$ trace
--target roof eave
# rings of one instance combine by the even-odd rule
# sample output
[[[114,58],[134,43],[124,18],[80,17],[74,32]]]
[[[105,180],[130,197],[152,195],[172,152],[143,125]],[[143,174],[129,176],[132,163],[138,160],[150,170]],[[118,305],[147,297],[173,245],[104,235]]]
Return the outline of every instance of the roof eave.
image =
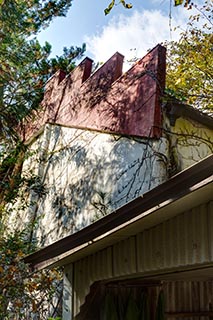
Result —
[[[185,119],[190,119],[199,123],[200,123],[210,129],[213,129],[213,118],[209,115],[189,105],[185,104],[180,101],[176,99],[172,98],[167,101],[167,102],[164,107],[168,116],[172,122],[171,125],[174,125],[176,120],[180,117],[187,118]]]
[[[180,212],[188,207],[198,205],[199,202],[206,201],[212,197],[210,189],[211,189],[213,178],[213,155],[212,155],[176,175],[167,181],[115,211],[83,229],[52,244],[24,258],[26,263],[29,263],[34,270],[42,269],[46,267],[63,265],[77,260],[81,257],[89,254],[106,246],[111,242],[119,241],[122,237],[131,235],[132,230],[136,231],[136,226],[140,224],[140,230],[145,227],[149,227],[154,223],[160,223],[162,219],[167,219],[175,214],[175,210],[165,210],[169,208],[175,207],[181,202],[176,213]],[[199,190],[203,190],[205,197],[202,195],[200,201],[197,195]],[[193,196],[194,201],[187,200]],[[147,225],[149,219],[152,223]],[[183,200],[185,204],[183,207]]]

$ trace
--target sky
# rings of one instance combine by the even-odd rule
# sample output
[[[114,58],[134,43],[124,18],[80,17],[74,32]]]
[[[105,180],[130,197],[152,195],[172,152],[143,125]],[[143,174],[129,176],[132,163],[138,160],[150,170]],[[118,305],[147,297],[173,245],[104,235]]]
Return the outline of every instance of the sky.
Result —
[[[104,16],[104,10],[110,2],[110,0],[73,0],[73,4],[65,18],[56,18],[48,28],[39,34],[39,39],[42,44],[46,41],[51,42],[52,48],[52,56],[61,54],[64,46],[80,46],[85,42],[87,49],[85,55],[97,62],[105,62],[117,51],[125,56],[125,69],[128,69],[129,61],[135,57],[140,58],[146,54],[147,50],[151,49],[159,43],[163,43],[166,40],[177,40],[181,31],[185,28],[187,19],[192,12],[186,9],[182,6],[174,7],[172,4],[171,11],[171,19],[169,18],[170,14],[170,0],[132,0],[133,8],[128,10],[121,5],[116,5],[108,16]],[[176,26],[181,26],[181,28],[174,30]]]

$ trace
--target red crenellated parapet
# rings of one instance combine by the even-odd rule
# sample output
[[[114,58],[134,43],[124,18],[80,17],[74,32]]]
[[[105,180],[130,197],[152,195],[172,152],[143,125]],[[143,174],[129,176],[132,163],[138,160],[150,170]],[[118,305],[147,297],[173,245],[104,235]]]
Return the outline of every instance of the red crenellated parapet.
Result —
[[[106,63],[97,70],[94,74],[90,75],[92,66],[92,60],[87,58],[68,75],[66,76],[62,71],[58,71],[46,84],[44,98],[41,104],[41,108],[34,114],[34,119],[29,122],[25,121],[22,127],[21,134],[25,141],[31,140],[33,136],[37,135],[45,123],[53,123],[65,126],[133,136],[157,138],[161,136],[161,111],[160,98],[163,93],[165,86],[165,78],[166,50],[162,45],[158,45],[126,72],[122,75],[123,56],[116,52]]]

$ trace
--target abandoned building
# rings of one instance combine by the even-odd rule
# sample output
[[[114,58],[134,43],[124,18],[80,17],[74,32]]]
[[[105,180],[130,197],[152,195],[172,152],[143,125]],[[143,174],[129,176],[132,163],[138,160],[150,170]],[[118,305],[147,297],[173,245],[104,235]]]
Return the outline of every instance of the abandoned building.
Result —
[[[20,212],[23,221],[38,220],[32,233],[38,240],[42,249],[25,258],[34,270],[64,265],[63,320],[139,319],[134,314],[155,319],[160,299],[165,300],[164,315],[170,319],[211,319],[213,315],[213,197],[212,172],[213,118],[164,94],[166,71],[166,49],[159,44],[128,71],[122,74],[123,55],[116,53],[92,75],[92,60],[87,58],[68,75],[58,71],[47,83],[44,98],[39,111],[35,113],[33,121],[23,123],[20,132],[25,143],[29,145],[30,153],[23,166],[23,172],[32,172],[38,178],[28,192],[29,209]],[[18,225],[20,217],[13,217]]]

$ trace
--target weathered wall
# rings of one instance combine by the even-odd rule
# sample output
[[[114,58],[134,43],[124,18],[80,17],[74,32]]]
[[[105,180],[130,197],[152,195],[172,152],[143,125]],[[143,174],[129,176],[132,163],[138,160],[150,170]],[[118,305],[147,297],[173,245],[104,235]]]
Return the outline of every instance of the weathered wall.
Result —
[[[213,224],[213,201],[199,206],[183,213],[156,226],[130,237],[82,259],[73,264],[74,280],[72,284],[74,298],[73,311],[73,316],[79,314],[81,307],[90,291],[90,287],[94,282],[102,280],[124,279],[142,277],[147,277],[151,278],[154,275],[180,271],[186,268],[199,268],[213,263],[213,246],[211,229]],[[168,306],[168,311],[182,311],[179,304],[171,300]],[[168,287],[168,293],[171,288],[179,287],[175,285]],[[65,268],[69,271],[69,265]],[[163,274],[160,278],[164,279]],[[205,276],[205,270],[202,275]]]
[[[183,170],[199,161],[200,161],[209,155],[213,153],[213,131],[202,125],[202,124],[189,119],[183,118],[178,118],[175,123],[174,127],[170,127],[171,133],[170,135],[171,139],[171,145],[173,148],[174,153],[174,157],[176,160],[178,170]]]
[[[23,166],[23,175],[27,180],[19,201],[14,209],[13,218],[22,226],[24,221],[34,223],[32,236],[36,236],[42,246],[49,244],[84,227],[165,181],[172,175],[207,156],[212,152],[212,132],[200,123],[187,119],[181,116],[172,124],[160,103],[160,99],[163,92],[165,79],[165,48],[158,45],[143,58],[125,74],[121,75],[123,57],[117,53],[95,73],[90,77],[92,60],[86,59],[67,76],[62,72],[57,72],[47,84],[42,107],[31,122],[26,122],[21,129],[22,138],[30,144],[29,151]],[[22,208],[23,198],[26,202],[26,207]],[[21,207],[17,215],[17,208]]]
[[[30,177],[34,175],[26,189],[24,196],[30,206],[20,211],[20,217],[15,211],[16,219],[21,227],[22,221],[35,222],[33,235],[38,237],[40,245],[47,245],[82,228],[153,188],[165,181],[172,175],[184,169],[212,153],[212,131],[204,126],[181,116],[172,126],[166,114],[164,116],[162,135],[160,139],[129,137],[67,127],[51,124],[46,124],[43,131],[31,144],[29,151],[30,155],[25,162],[23,168],[23,176]]]
[[[173,320],[177,319],[182,320],[206,319],[211,319],[213,313],[212,309],[213,299],[213,280],[204,281],[187,279],[175,281],[161,281],[154,279],[137,279],[130,279],[122,281],[116,281],[109,283],[100,282],[96,283],[92,286],[90,294],[87,298],[86,302],[77,317],[73,318],[76,320],[105,320],[103,312],[107,300],[106,297],[111,297],[111,304],[108,303],[108,309],[111,305],[113,311],[112,302],[113,302],[118,314],[121,315],[118,319],[125,319],[125,313],[127,313],[128,305],[131,300],[132,310],[141,310],[144,306],[144,297],[146,297],[146,303],[148,314],[148,319],[153,320],[157,318],[157,307],[159,295],[163,293],[164,306],[162,305],[162,309],[164,309],[165,314],[164,318]],[[69,318],[65,313],[63,318],[64,320],[73,319],[70,312]],[[132,313],[132,319],[136,319],[133,315]]]
[[[43,246],[80,229],[97,219],[107,214],[163,182],[167,179],[167,163],[168,145],[165,137],[158,140],[146,139],[140,139],[77,129],[47,124],[43,132],[30,147],[31,156],[25,161],[23,168],[23,174],[33,173],[40,178],[28,188],[29,200],[32,202],[30,208],[25,210],[28,214],[28,219],[37,220],[37,233]]]
[[[42,108],[35,113],[33,120],[23,122],[20,134],[25,141],[31,139],[41,128],[45,123],[49,122],[65,126],[81,128],[127,135],[131,135],[143,137],[160,137],[161,133],[161,113],[160,98],[164,90],[165,84],[165,71],[166,49],[160,45],[157,45],[126,73],[122,74],[122,68],[123,56],[116,52],[100,69],[90,76],[91,66],[91,60],[87,58],[67,76],[61,72],[56,73],[48,82],[46,88],[44,98],[42,102]]]
[[[208,126],[200,118],[200,122],[194,120],[184,116],[180,116],[175,119],[175,121],[171,121],[171,117],[168,117],[167,113],[164,109],[163,131],[163,135],[167,138],[169,148],[168,171],[169,175],[171,176],[178,172],[179,172],[200,161],[213,153],[213,130]],[[181,106],[191,110],[193,117],[193,108],[186,106]],[[202,117],[202,114],[199,116]]]

